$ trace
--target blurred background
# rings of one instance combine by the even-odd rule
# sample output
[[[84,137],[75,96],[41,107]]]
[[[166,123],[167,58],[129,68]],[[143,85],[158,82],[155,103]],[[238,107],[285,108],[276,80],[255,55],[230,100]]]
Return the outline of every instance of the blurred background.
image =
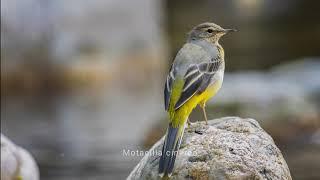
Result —
[[[195,25],[209,20],[227,28],[235,28],[240,31],[224,37],[221,41],[226,53],[226,72],[224,84],[217,97],[210,101],[208,115],[210,119],[226,116],[237,116],[255,118],[271,136],[282,152],[290,168],[293,179],[310,180],[320,179],[320,22],[320,14],[316,7],[320,7],[320,1],[288,0],[232,0],[228,1],[192,0],[120,0],[90,0],[54,0],[1,0],[1,132],[18,144],[29,150],[36,160],[40,168],[41,180],[124,179],[139,161],[142,157],[123,156],[123,150],[146,150],[163,135],[167,124],[167,118],[163,105],[163,86],[168,68],[178,50],[185,41],[187,32]],[[202,114],[197,108],[191,116],[191,121],[203,120]]]

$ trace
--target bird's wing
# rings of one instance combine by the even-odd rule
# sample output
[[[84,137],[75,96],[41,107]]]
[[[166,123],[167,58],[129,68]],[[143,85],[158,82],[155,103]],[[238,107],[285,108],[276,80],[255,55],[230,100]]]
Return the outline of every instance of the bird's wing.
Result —
[[[172,64],[170,68],[169,73],[167,76],[165,84],[164,93],[164,98],[165,110],[168,111],[170,99],[172,88],[173,83],[175,79],[174,71],[173,66],[175,64]]]
[[[197,64],[191,64],[188,69],[184,77],[185,82],[179,99],[175,105],[175,110],[179,108],[195,94],[200,93],[206,90],[210,83],[212,83],[213,77],[221,67],[222,63],[221,59],[217,57],[208,62],[204,62]]]
[[[218,53],[214,53],[213,56],[211,52],[209,60],[202,62],[198,60],[202,58],[202,56],[194,56],[191,58],[197,58],[192,60],[192,63],[188,66],[183,78],[184,82],[183,88],[179,98],[174,106],[174,109],[178,109],[180,107],[195,94],[198,92],[203,92],[208,86],[212,81],[213,77],[222,65],[223,61]],[[175,64],[173,63],[170,69],[170,71],[167,77],[164,90],[164,94],[165,110],[168,111],[169,107],[172,90],[172,87],[175,81],[177,72],[175,67],[174,69]],[[186,59],[181,60],[186,62]]]

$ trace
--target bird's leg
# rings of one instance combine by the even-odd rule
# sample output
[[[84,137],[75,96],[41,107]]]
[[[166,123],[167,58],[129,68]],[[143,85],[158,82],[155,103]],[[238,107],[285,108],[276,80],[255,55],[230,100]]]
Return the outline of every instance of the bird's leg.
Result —
[[[187,120],[188,127],[191,126],[191,123],[188,117]]]
[[[206,125],[208,125],[208,121],[206,113],[206,111],[205,107],[206,107],[205,103],[201,104],[200,106],[203,112],[205,120]]]

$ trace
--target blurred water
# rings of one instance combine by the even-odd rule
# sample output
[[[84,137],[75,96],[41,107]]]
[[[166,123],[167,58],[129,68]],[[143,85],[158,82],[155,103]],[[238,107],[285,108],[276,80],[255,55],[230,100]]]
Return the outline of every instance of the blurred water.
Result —
[[[1,122],[2,132],[12,139],[13,141],[29,150],[35,157],[40,167],[42,179],[124,179],[136,164],[141,157],[129,157],[123,156],[123,149],[129,149],[133,150],[142,149],[141,142],[149,128],[158,118],[162,110],[161,100],[158,92],[154,92],[147,91],[140,95],[134,96],[114,91],[114,93],[102,94],[98,95],[93,92],[84,92],[74,95],[55,96],[50,98],[46,97],[25,97],[17,99],[8,97],[2,102],[3,108],[1,110]]]
[[[1,105],[1,131],[16,143],[28,149],[35,157],[40,167],[41,173],[41,179],[124,179],[136,164],[141,157],[122,157],[122,149],[141,149],[142,140],[149,128],[158,118],[162,111],[161,99],[162,88],[155,88],[154,84],[160,84],[159,75],[165,63],[166,54],[163,50],[163,29],[160,25],[162,18],[162,1],[139,0],[134,2],[126,0],[122,1],[111,0],[105,1],[95,0],[89,1],[79,0],[67,1],[59,0],[55,1],[27,0],[22,2],[15,0],[2,0],[1,5],[1,51],[1,69],[7,73],[1,73],[1,84],[9,95],[2,96]]]

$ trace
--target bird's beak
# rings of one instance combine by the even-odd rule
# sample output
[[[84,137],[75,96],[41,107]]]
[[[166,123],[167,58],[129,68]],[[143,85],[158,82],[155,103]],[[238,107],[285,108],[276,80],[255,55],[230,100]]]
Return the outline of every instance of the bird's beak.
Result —
[[[225,34],[226,33],[233,32],[237,32],[237,30],[235,29],[224,29]]]

